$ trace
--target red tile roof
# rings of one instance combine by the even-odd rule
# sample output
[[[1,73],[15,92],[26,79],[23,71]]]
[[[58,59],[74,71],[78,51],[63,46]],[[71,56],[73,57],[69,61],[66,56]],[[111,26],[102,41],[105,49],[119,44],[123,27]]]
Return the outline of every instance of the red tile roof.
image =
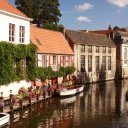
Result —
[[[37,52],[40,53],[58,54],[73,54],[73,52],[70,47],[67,41],[62,33],[60,32],[44,29],[35,27],[36,26],[31,26],[30,29],[30,34],[31,42],[36,45],[38,49]]]
[[[26,18],[28,17],[14,6],[11,4],[6,0],[0,0],[0,10],[7,11],[7,12],[15,14],[19,16],[26,17]]]

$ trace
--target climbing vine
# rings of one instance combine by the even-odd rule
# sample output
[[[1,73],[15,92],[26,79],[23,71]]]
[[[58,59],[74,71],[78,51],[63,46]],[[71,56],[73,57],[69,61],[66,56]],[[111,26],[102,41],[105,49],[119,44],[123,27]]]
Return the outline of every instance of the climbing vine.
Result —
[[[36,47],[32,44],[27,45],[21,44],[17,45],[7,42],[2,42],[4,41],[0,42],[0,85],[5,85],[12,82],[17,81],[19,81],[25,79],[31,80],[36,78],[35,71],[36,67],[35,62],[36,62],[35,58],[36,54]],[[23,64],[23,59],[29,65],[25,66],[24,65],[26,64]]]
[[[51,67],[42,68],[36,66],[36,46],[31,43],[27,45],[21,44],[16,45],[11,43],[2,41],[1,43],[0,41],[0,85],[5,85],[15,81],[19,81],[25,79],[31,81],[36,79],[37,78],[44,80],[47,79],[51,79],[57,77],[65,76],[69,74],[72,74],[75,70],[75,68],[73,66],[69,67],[60,67],[59,71],[53,71]]]
[[[66,67],[59,67],[61,68],[57,71],[53,71],[51,67],[41,68],[43,67],[38,67],[37,70],[37,78],[41,79],[42,80],[50,79],[58,77],[61,77],[74,73],[76,69],[74,69],[76,68],[72,66],[68,66]]]

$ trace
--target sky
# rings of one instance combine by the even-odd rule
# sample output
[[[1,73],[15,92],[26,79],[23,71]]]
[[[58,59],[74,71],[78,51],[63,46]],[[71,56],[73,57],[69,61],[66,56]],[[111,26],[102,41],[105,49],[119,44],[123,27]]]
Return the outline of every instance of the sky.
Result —
[[[61,16],[60,20],[60,24],[62,24],[68,29],[79,30],[83,29],[90,30],[94,30],[107,29],[110,24],[113,28],[115,26],[124,27],[128,27],[128,0],[59,0],[60,4],[60,8],[62,16]],[[7,0],[10,2],[14,4],[14,0]]]

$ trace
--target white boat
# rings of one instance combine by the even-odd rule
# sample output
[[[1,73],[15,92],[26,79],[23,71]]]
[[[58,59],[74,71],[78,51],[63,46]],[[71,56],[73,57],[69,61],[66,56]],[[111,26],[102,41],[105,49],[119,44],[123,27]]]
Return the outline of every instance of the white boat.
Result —
[[[58,91],[60,92],[58,92],[60,96],[69,96],[74,95],[83,91],[84,87],[84,85],[80,85],[82,86],[76,86],[72,89],[63,89]]]
[[[10,115],[6,113],[0,113],[0,127],[4,126],[5,125],[10,123]]]
[[[63,98],[65,99],[60,99],[60,103],[62,104],[66,104],[73,103],[75,100],[76,102],[76,96],[71,96],[73,97]]]

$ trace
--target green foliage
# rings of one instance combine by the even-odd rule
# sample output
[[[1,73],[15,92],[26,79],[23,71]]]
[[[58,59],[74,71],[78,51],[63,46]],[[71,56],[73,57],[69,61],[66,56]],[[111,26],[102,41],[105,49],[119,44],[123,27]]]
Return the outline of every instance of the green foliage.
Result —
[[[25,79],[32,80],[36,78],[35,71],[36,67],[35,63],[36,47],[32,44],[26,45],[20,44],[18,45],[12,44],[8,42],[0,42],[0,85],[4,85],[12,82],[21,80]],[[23,67],[22,60],[26,60],[26,63],[29,64],[24,69]],[[27,70],[26,72],[26,68],[27,68]]]
[[[37,70],[37,78],[42,79],[40,80],[52,79],[53,78],[66,76],[66,75],[74,73],[75,69],[76,70],[73,66],[70,66],[66,67],[60,67],[59,71],[53,71],[51,67],[45,67],[47,68],[38,67]]]
[[[42,68],[36,66],[36,46],[32,44],[26,45],[21,44],[17,45],[7,42],[0,42],[0,85],[5,85],[12,82],[17,81],[24,80],[22,79],[30,80],[34,80],[37,78],[39,78],[43,80],[48,79],[50,79],[58,77],[65,76],[69,74],[72,74],[75,70],[75,68],[73,66],[69,67],[60,67],[59,71],[53,71],[51,67]],[[26,66],[23,66],[24,64],[23,65],[24,61]]]
[[[15,3],[18,9],[25,13],[26,15],[33,19],[33,23],[37,24],[38,27],[41,27],[51,29],[58,30],[59,24],[58,26],[59,20],[60,16],[61,18],[61,13],[59,9],[59,7],[60,5],[58,0],[15,0]]]
[[[63,76],[67,76],[66,75],[74,73],[76,69],[74,68],[76,67],[70,66],[66,66],[68,67],[63,68],[65,67],[60,67],[60,72],[62,72]]]

